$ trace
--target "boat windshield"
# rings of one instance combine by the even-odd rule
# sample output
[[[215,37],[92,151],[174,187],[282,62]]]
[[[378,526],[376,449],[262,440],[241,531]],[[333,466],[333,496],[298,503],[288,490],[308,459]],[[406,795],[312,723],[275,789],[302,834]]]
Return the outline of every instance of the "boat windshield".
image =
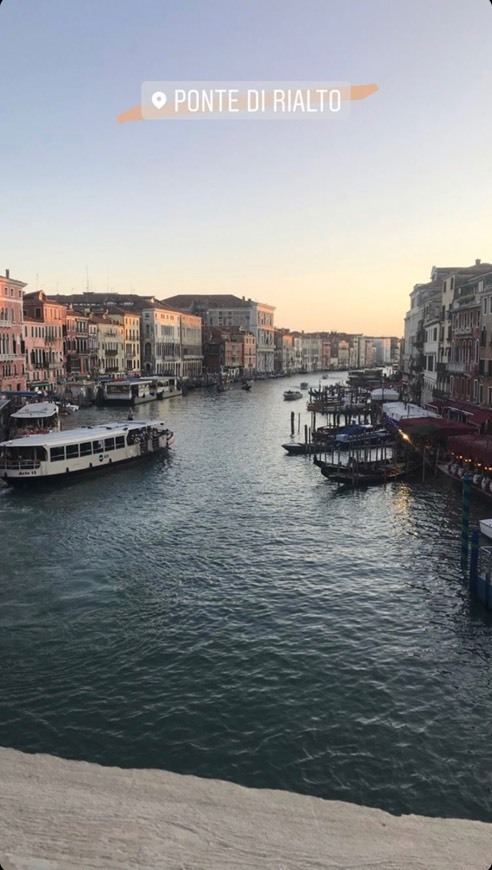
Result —
[[[19,467],[33,467],[38,466],[41,461],[46,461],[47,457],[46,449],[42,446],[3,446],[1,455],[2,463],[10,467],[16,466]]]

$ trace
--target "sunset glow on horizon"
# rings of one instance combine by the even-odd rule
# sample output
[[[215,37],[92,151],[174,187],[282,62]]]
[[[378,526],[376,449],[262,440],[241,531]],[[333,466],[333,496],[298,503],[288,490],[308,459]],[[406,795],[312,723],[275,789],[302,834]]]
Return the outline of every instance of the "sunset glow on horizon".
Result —
[[[82,7],[59,0],[46,3],[1,4],[0,37],[4,74],[1,79],[3,196],[0,269],[48,294],[111,290],[165,298],[178,293],[232,293],[276,305],[275,325],[307,331],[334,330],[371,335],[400,335],[412,285],[429,281],[432,266],[470,266],[477,258],[490,263],[489,146],[492,124],[488,110],[492,73],[484,63],[492,30],[492,9],[485,3],[465,4],[456,0],[419,0],[410,6],[402,0],[321,0],[231,4],[148,0],[140,5],[124,0],[117,7],[89,0]],[[141,82],[166,80],[323,81],[377,82],[377,93],[351,103],[350,118],[339,122],[211,121],[117,124],[116,115],[139,103]]]

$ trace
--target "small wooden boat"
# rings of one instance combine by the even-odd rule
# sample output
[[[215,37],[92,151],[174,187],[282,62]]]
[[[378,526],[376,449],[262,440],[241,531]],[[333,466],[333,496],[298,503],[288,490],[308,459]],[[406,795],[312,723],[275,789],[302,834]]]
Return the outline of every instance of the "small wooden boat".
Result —
[[[292,442],[283,444],[282,447],[286,450],[289,455],[311,455],[316,451],[316,446],[311,442]]]
[[[405,462],[388,464],[382,463],[368,463],[366,467],[362,465],[340,468],[332,470],[328,467],[321,467],[321,471],[322,475],[337,483],[348,487],[357,488],[382,484],[403,478],[412,471],[414,467],[409,467]]]
[[[287,401],[291,401],[304,398],[301,392],[292,390],[288,390],[283,393],[283,398]]]

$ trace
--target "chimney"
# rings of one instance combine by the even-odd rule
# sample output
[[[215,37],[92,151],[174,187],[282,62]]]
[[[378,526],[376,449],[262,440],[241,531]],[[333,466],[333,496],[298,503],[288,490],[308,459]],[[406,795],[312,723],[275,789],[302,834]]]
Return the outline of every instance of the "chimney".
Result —
[[[8,280],[10,277],[10,270],[8,269],[6,269],[6,271],[5,275]]]
[[[480,259],[476,259],[475,262],[475,266],[477,266],[481,265],[481,261]]]

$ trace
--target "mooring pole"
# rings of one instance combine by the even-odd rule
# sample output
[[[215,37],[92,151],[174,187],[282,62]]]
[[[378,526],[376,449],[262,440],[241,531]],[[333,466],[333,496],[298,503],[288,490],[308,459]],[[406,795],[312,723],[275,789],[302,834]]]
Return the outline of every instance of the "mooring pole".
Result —
[[[294,436],[295,432],[295,412],[292,411],[291,414],[291,436]]]
[[[461,567],[466,570],[468,563],[469,531],[470,515],[471,488],[472,478],[471,474],[465,473],[462,479],[463,483],[462,498],[462,514],[461,537]]]
[[[473,529],[471,536],[471,549],[470,562],[469,585],[470,590],[473,595],[476,595],[478,571],[479,547],[479,534],[478,529]]]

